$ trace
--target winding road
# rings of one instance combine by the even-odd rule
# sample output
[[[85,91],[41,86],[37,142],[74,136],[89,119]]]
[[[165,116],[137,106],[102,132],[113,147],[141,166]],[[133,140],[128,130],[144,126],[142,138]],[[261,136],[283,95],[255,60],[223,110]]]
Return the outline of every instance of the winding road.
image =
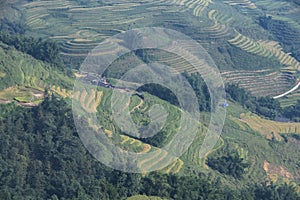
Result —
[[[300,84],[300,80],[296,81],[298,82],[295,86],[286,92],[282,94],[278,95],[274,97],[273,98],[273,99],[277,99],[285,96],[291,93],[299,88]]]

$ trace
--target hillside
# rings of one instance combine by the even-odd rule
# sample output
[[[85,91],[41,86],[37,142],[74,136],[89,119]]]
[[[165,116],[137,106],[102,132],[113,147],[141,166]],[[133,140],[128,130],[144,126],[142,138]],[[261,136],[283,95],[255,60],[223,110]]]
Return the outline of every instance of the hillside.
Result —
[[[243,87],[251,91],[254,95],[261,96],[267,95],[274,96],[281,94],[291,88],[295,83],[294,77],[299,69],[299,26],[297,6],[293,1],[279,1],[273,2],[268,0],[258,1],[243,1],[239,0],[229,1],[208,1],[204,0],[194,1],[151,1],[133,2],[128,0],[120,2],[108,1],[70,1],[62,0],[58,1],[20,1],[14,5],[22,11],[22,21],[26,26],[26,34],[52,39],[61,43],[62,55],[71,67],[77,68],[89,51],[106,38],[121,32],[135,28],[150,27],[164,27],[181,31],[199,42],[211,55],[224,76],[225,81],[239,83]],[[262,75],[257,71],[265,69]],[[189,70],[183,66],[182,70]]]
[[[1,61],[0,70],[1,75],[0,78],[1,83],[0,86],[0,97],[1,101],[6,102],[15,101],[25,105],[35,105],[40,102],[43,98],[44,92],[46,88],[63,96],[67,96],[72,97],[72,93],[67,92],[72,90],[73,81],[72,78],[68,77],[61,72],[56,69],[52,66],[41,61],[37,60],[31,56],[18,51],[11,46],[0,43],[0,57]]]
[[[139,1],[57,0],[26,0],[20,1],[0,1],[0,8],[6,9],[0,16],[0,199],[173,199],[300,199],[300,101],[299,88],[283,97],[273,98],[290,90],[300,82],[300,39],[299,2],[295,0],[225,0],[173,0],[159,1],[143,0]],[[140,49],[129,52],[115,59],[100,76],[97,66],[104,63],[91,59],[92,65],[87,70],[82,64],[90,51],[107,38],[131,29],[145,27],[165,27],[181,32],[198,42],[214,61],[224,83],[226,100],[214,99],[213,95],[222,91],[223,85],[217,80],[209,80],[219,87],[214,92],[205,81],[208,73],[206,69],[189,62],[186,55],[192,55],[183,51],[176,53],[154,48]],[[157,83],[140,85],[139,80],[149,81],[145,68],[141,77],[137,71],[132,82],[122,80],[124,74],[137,66],[151,63],[158,63],[169,67],[172,77],[165,82],[176,80],[174,85],[181,86],[179,75],[187,80],[183,94],[191,88],[196,96],[184,96],[190,104],[183,108],[180,100],[171,89]],[[102,46],[100,54],[89,54],[94,59],[100,55],[116,53],[121,47],[109,41]],[[221,125],[222,133],[211,150],[205,141],[216,135]],[[158,71],[157,80],[165,78],[165,72]],[[211,117],[218,118],[211,127]],[[141,137],[148,133],[157,133],[148,137]],[[203,74],[197,74],[197,68],[201,68]],[[226,123],[222,126],[222,114]],[[215,110],[223,111],[219,116]],[[136,92],[131,88],[138,85]],[[122,84],[131,85],[126,88]]]
[[[84,147],[78,137],[71,114],[70,105],[66,104],[62,99],[58,100],[52,96],[52,100],[47,98],[37,109],[29,110],[22,108],[18,108],[11,104],[2,105],[1,121],[3,129],[9,131],[10,124],[17,114],[23,116],[18,119],[17,126],[11,130],[15,133],[11,135],[12,139],[16,133],[22,145],[28,146],[29,152],[17,150],[17,155],[11,158],[10,165],[18,173],[25,173],[27,178],[20,178],[16,184],[23,188],[25,183],[35,188],[38,183],[41,189],[29,194],[24,191],[20,193],[8,188],[4,194],[28,196],[44,195],[49,198],[53,196],[69,198],[75,195],[82,199],[84,194],[95,197],[101,194],[111,198],[119,198],[142,191],[149,195],[157,195],[163,198],[169,196],[162,192],[162,185],[159,190],[153,187],[158,187],[156,182],[152,187],[149,181],[163,180],[151,174],[144,174],[142,183],[145,190],[136,188],[130,192],[126,193],[111,188],[116,184],[115,180],[122,181],[116,171],[108,172],[106,167],[94,159]],[[191,185],[191,181],[188,177],[195,179],[192,174],[202,173],[204,177],[209,176],[211,180],[219,179],[221,186],[226,188],[229,193],[240,191],[254,183],[267,182],[274,184],[288,183],[293,184],[299,183],[299,171],[297,167],[299,156],[296,152],[300,141],[293,135],[281,135],[284,139],[279,142],[265,137],[264,132],[260,133],[243,122],[244,118],[239,119],[240,114],[246,111],[237,104],[230,101],[225,127],[220,141],[204,160],[199,160],[197,152],[202,141],[205,131],[196,139],[186,153],[179,159],[160,171],[161,174],[179,177],[183,176],[182,184]],[[113,123],[106,121],[110,119],[109,102],[112,90],[99,86],[97,94],[81,93],[74,96],[81,101],[86,102],[84,108],[89,112],[95,112],[94,108],[98,107],[98,118],[107,137],[117,142],[120,147],[127,151],[144,153],[154,150],[159,150],[158,146],[162,142],[161,138],[152,138],[147,141],[142,141],[120,133],[119,129]],[[138,123],[151,105],[159,102],[168,108],[169,112],[176,112],[176,107],[153,96],[146,94],[147,99],[143,100],[133,95],[128,106],[134,119]],[[77,174],[77,170],[92,177],[96,185],[101,185],[99,175],[87,168],[82,168],[81,161],[86,167],[89,162],[91,169],[98,169],[98,173],[104,173],[106,177],[111,177],[108,182],[104,182],[110,194],[103,191],[99,193],[95,188],[84,182],[79,183],[83,189],[80,194],[72,192],[73,186],[69,187],[59,181],[82,180],[82,176]],[[214,166],[217,160],[221,160],[221,156],[231,156],[230,154],[237,155],[247,166],[241,173],[237,171],[224,172]],[[163,157],[167,155],[162,150],[159,154],[144,161],[148,167],[166,162]],[[166,179],[175,192],[180,192],[182,188],[174,185],[170,178]],[[32,175],[30,166],[34,163],[43,163]],[[19,158],[23,158],[24,170],[30,170],[25,172],[18,168]],[[235,161],[227,160],[223,165],[231,163],[232,166],[238,166]],[[1,145],[1,152],[11,152],[7,150],[7,145]],[[2,132],[2,141],[8,141],[8,135]],[[37,134],[39,138],[32,144],[30,138]],[[169,127],[164,134],[171,134],[175,130]],[[45,183],[40,183],[41,179],[50,180],[50,186]],[[95,98],[94,104],[90,104],[90,96]],[[196,187],[197,191],[206,185],[201,184]],[[5,182],[15,176],[10,173]],[[203,113],[203,122],[209,116]],[[207,180],[203,182],[201,178],[198,182],[210,184]],[[41,192],[45,187],[51,187],[45,192]],[[67,173],[67,177],[63,178],[61,173]],[[27,134],[22,136],[23,132],[18,130],[25,130]],[[216,198],[223,199],[225,193]],[[79,177],[75,180],[69,178],[74,176]],[[45,174],[37,177],[37,172]],[[130,178],[130,174],[124,174],[123,176]],[[6,153],[2,153],[4,159],[6,160]],[[61,187],[65,189],[58,191],[57,187]],[[5,173],[9,167],[3,167]],[[176,117],[168,120],[173,122]],[[57,111],[60,117],[56,119]],[[49,148],[54,150],[48,153]],[[23,128],[19,129],[21,124],[23,124]],[[241,194],[236,194],[236,199]],[[146,101],[151,98],[151,102]],[[19,121],[23,119],[27,122]],[[30,124],[32,119],[34,124]],[[39,144],[35,147],[31,145]],[[79,162],[79,158],[84,159]],[[89,192],[85,189],[89,187]],[[49,162],[44,163],[45,159]],[[50,120],[54,117],[54,121]]]

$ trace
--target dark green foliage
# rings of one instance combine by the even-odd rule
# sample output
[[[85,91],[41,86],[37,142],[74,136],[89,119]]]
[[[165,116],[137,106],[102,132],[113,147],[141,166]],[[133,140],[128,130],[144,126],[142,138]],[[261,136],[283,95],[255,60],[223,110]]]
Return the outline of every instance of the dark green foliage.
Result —
[[[174,175],[169,175],[169,176],[156,173],[152,173],[147,177],[142,180],[143,190],[145,194],[149,196],[154,195],[171,199],[180,199],[178,200],[185,199],[209,199],[213,200],[220,199],[237,199],[238,195],[232,190],[226,187],[222,187],[222,185],[217,181],[212,180],[208,177],[204,175],[200,174],[196,176],[181,176],[181,177]]]
[[[283,115],[286,117],[295,121],[298,121],[299,123],[300,119],[300,100],[298,100],[296,104],[297,105],[293,105],[285,108],[284,111]]]
[[[8,32],[14,34],[23,34],[25,33],[25,29],[26,29],[24,24],[21,22],[11,22],[5,18],[4,19],[0,19],[0,31]]]
[[[287,186],[277,187],[249,186],[254,189],[245,192],[231,189],[221,182],[209,176],[200,174],[196,176],[163,175],[159,173],[152,173],[144,177],[139,174],[129,174],[113,170],[106,167],[92,157],[83,146],[76,132],[70,108],[64,101],[53,96],[47,98],[40,106],[30,109],[19,107],[13,104],[0,105],[0,199],[8,199],[112,199],[123,199],[129,196],[140,194],[153,195],[171,199],[240,199],[243,195],[248,194],[249,199],[260,198],[261,193],[267,195],[272,192],[279,195],[279,199],[297,199],[294,188]],[[227,155],[232,165],[228,165],[228,171],[236,176],[241,172],[244,165],[242,160],[235,155]]]
[[[187,79],[194,91],[196,95],[198,100],[199,106],[200,111],[210,111],[211,107],[211,103],[210,94],[208,88],[206,84],[202,78],[198,73],[195,73],[190,75],[187,73],[183,73],[183,76]]]
[[[51,98],[47,97],[41,105],[33,109],[27,109],[10,104],[8,105],[1,105],[0,136],[0,190],[2,199],[63,199],[120,199],[137,194],[143,194],[156,195],[169,198],[180,199],[225,199],[222,197],[230,195],[232,191],[227,191],[222,189],[221,185],[214,185],[212,181],[205,177],[183,177],[162,175],[157,173],[151,174],[143,178],[140,174],[129,174],[109,169],[91,157],[81,143],[75,130],[71,112],[67,105],[64,101],[52,96]]]
[[[245,161],[235,152],[231,153],[227,154],[229,155],[224,155],[220,157],[211,157],[207,160],[207,164],[213,169],[225,174],[232,176],[236,178],[241,178],[244,173],[245,173],[245,169],[247,169],[250,165],[249,163]]]
[[[17,50],[21,51],[30,55],[37,59],[53,64],[62,69],[63,65],[62,60],[60,56],[60,49],[57,43],[54,42],[50,40],[42,40],[41,38],[37,39],[32,37],[27,37],[20,35],[13,35],[5,33],[0,33],[0,41],[8,45],[14,46]]]
[[[239,87],[238,85],[234,84],[229,84],[227,85],[226,86],[226,91],[230,96],[232,99],[238,102],[242,103],[243,102],[247,102],[245,101],[249,100],[250,96],[251,96],[249,92],[248,92],[244,89]]]
[[[300,0],[289,0],[291,1],[298,5],[300,5]]]
[[[280,103],[276,100],[270,97],[259,97],[261,98],[256,98],[257,105],[256,112],[259,113],[259,114],[270,118],[273,119],[277,116],[281,114],[281,110]]]
[[[164,147],[166,144],[168,140],[167,133],[163,132],[165,131],[161,131],[159,132],[153,136],[151,137],[145,138],[141,138],[140,140],[153,146],[158,147]]]
[[[285,108],[281,108],[279,101],[270,97],[255,97],[253,96],[248,92],[244,89],[235,84],[228,84],[226,87],[226,91],[229,95],[230,98],[239,103],[251,111],[267,118],[274,119],[277,117],[281,118],[280,117],[288,119],[294,121],[300,121],[300,101],[298,101],[296,105],[293,105]]]
[[[282,200],[280,199],[289,200],[299,200],[300,197],[295,187],[291,185],[285,184],[280,185],[272,183],[270,184],[256,184],[243,192],[242,193],[242,199],[250,199],[269,200]]]
[[[183,75],[187,80],[191,86],[197,97],[200,111],[210,111],[210,107],[211,103],[209,91],[206,84],[199,74],[195,73],[190,75],[187,73],[183,73]],[[157,84],[148,84],[144,85],[137,90],[140,92],[147,92],[160,98],[167,101],[172,104],[178,106],[179,106],[179,103],[177,98],[174,93],[170,90],[164,87]]]
[[[273,119],[278,116],[281,116],[282,110],[279,101],[274,99],[270,97],[256,97],[252,96],[249,92],[235,84],[228,84],[226,87],[226,91],[230,98],[239,103],[251,111],[260,115],[268,118]]]
[[[263,16],[259,17],[259,24],[264,28],[268,30],[272,25],[272,17],[270,16]]]
[[[119,175],[94,160],[83,146],[77,135],[70,110],[65,102],[53,97],[51,99],[47,98],[40,106],[31,110],[19,107],[8,105],[1,105],[1,116],[3,117],[0,122],[0,150],[1,154],[0,161],[0,186],[1,194],[8,198],[10,196],[14,199],[24,199],[28,198],[37,199],[47,199],[54,195],[60,199],[63,197],[67,199],[98,199],[119,199],[123,196],[130,195],[129,190],[134,192],[136,187],[135,182],[131,180],[130,185],[126,185],[128,179],[132,179],[137,175],[124,174],[126,184],[122,183],[116,188],[116,184],[111,185],[119,180]]]
[[[151,83],[153,84],[146,84],[137,89],[138,92],[147,92],[160,98],[174,105],[179,106],[179,104],[178,100],[176,96],[172,91],[165,87],[161,86],[162,85]]]

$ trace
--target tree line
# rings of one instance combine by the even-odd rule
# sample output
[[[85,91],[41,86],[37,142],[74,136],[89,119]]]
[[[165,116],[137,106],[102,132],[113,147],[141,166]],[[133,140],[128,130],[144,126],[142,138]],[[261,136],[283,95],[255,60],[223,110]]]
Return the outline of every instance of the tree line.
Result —
[[[191,86],[198,100],[199,108],[200,111],[210,111],[211,107],[211,101],[209,91],[206,84],[200,75],[196,73],[190,74],[186,72],[185,72],[181,74],[184,76]],[[147,84],[142,86],[137,90],[140,92],[147,92],[164,100],[174,105],[179,106],[179,102],[175,94],[170,90],[169,89],[158,84]]]
[[[226,91],[228,95],[229,98],[239,103],[244,107],[252,112],[270,119],[274,119],[278,117],[286,118],[293,121],[300,121],[300,101],[298,101],[296,105],[289,106],[285,108],[282,108],[278,100],[271,97],[256,97],[254,96],[249,92],[243,88],[240,87],[236,84],[227,84],[226,87]]]
[[[8,45],[13,46],[18,50],[25,53],[30,55],[39,60],[55,65],[55,66],[60,68],[60,70],[64,70],[64,65],[62,59],[60,55],[60,48],[57,43],[53,41],[48,39],[44,40],[42,38],[38,38],[38,39],[33,37],[25,36],[18,34],[12,34],[5,32],[0,32],[0,41]]]
[[[219,181],[203,174],[181,176],[172,174],[151,173],[144,176],[137,174],[130,174],[110,169],[94,159],[84,147],[81,142],[75,128],[70,107],[65,101],[54,96],[47,97],[39,106],[31,109],[20,107],[13,104],[0,105],[0,199],[81,199],[123,199],[137,194],[154,195],[170,199],[267,199],[269,194],[276,195],[277,199],[295,199],[299,198],[294,188],[287,186],[280,186],[250,185],[251,190],[243,191],[232,189]]]

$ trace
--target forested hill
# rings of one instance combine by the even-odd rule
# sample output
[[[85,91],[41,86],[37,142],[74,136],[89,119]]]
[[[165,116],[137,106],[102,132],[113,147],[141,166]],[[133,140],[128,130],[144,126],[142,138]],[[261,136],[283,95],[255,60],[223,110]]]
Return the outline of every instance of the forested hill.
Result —
[[[10,34],[6,32],[0,32],[0,40],[1,42],[14,47],[19,51],[23,52],[30,55],[39,60],[44,61],[53,65],[60,67],[60,71],[64,69],[62,61],[60,54],[59,46],[54,41],[48,40],[44,40],[41,38],[26,37],[20,34]]]
[[[262,198],[295,199],[299,198],[297,183],[298,179],[297,168],[298,154],[292,153],[297,147],[299,135],[293,132],[293,124],[284,124],[289,131],[277,137],[265,139],[264,133],[257,132],[256,124],[251,121],[252,118],[240,118],[244,112],[252,111],[262,116],[272,119],[280,110],[279,102],[268,98],[261,98],[256,102],[257,98],[235,85],[228,85],[226,89],[229,99],[229,116],[226,121],[222,138],[216,146],[205,159],[201,160],[196,156],[202,141],[201,137],[197,138],[179,161],[174,163],[166,170],[143,175],[139,174],[129,174],[113,170],[105,166],[93,158],[80,141],[73,122],[70,101],[73,96],[71,89],[75,79],[60,70],[57,65],[49,63],[41,58],[35,58],[29,55],[30,51],[17,46],[0,43],[0,50],[1,62],[0,71],[1,87],[0,96],[6,104],[0,104],[0,159],[0,199],[125,199],[130,196],[139,195],[158,196],[162,198],[173,199],[256,199]],[[168,122],[173,128],[160,132],[156,137],[139,140],[127,136],[117,131],[110,119],[108,110],[110,103],[111,89],[100,87],[97,94],[101,97],[99,104],[89,105],[91,93],[83,92],[74,96],[87,104],[87,108],[98,108],[100,119],[106,131],[123,142],[123,147],[135,150],[139,150],[142,144],[150,145],[151,148],[156,148],[168,141],[167,136],[173,134],[176,123],[176,103],[169,93],[151,85],[141,89],[147,98],[143,99],[137,96],[133,96],[129,105],[131,109],[134,120],[141,122],[152,104],[156,102],[165,105],[172,114]],[[199,75],[184,73],[195,92],[204,118],[209,117],[210,101],[207,87]],[[35,103],[33,108],[25,108],[14,104],[15,101],[21,105],[25,102]],[[280,157],[276,156],[270,157],[261,154],[273,155],[281,149],[287,152]],[[284,169],[284,173],[272,169],[283,165],[289,167]],[[263,168],[262,164],[270,162],[269,167]],[[288,107],[287,113],[291,113],[292,107]],[[19,38],[16,36],[6,36],[10,38]],[[271,177],[277,175],[277,180]],[[151,104],[146,100],[151,99]],[[298,114],[292,117],[296,119]]]
[[[300,89],[278,99],[272,98],[291,90],[300,80],[300,23],[299,0],[166,0],[162,1],[148,0],[139,1],[125,0],[0,0],[0,200],[39,199],[61,200],[116,199],[140,200],[147,199],[203,199],[300,200]],[[82,72],[79,68],[89,52],[106,39],[117,34],[145,27],[161,27],[178,31],[186,35],[202,46],[204,51],[209,54],[217,67],[224,82],[226,99],[216,106],[227,111],[221,136],[212,149],[203,156],[202,145],[207,135],[213,105],[211,92],[195,66],[180,55],[157,49],[138,49],[116,59],[102,75]],[[129,91],[113,86],[121,77],[136,66],[153,62],[159,63],[170,67],[174,73],[185,77],[195,92],[199,106],[200,120],[180,124],[182,111],[178,99],[171,90],[157,84],[147,84],[134,91]],[[78,110],[96,116],[97,120],[86,120],[100,138],[106,137],[122,150],[147,155],[138,162],[138,167],[145,170],[162,166],[166,161],[169,165],[157,171],[139,174],[122,172],[110,168],[95,159],[83,144],[75,127],[72,105],[75,101]],[[139,138],[119,127],[112,110],[112,98],[115,91],[125,92],[119,101],[125,104],[119,110],[128,110],[133,122],[141,127],[152,123],[153,106],[160,105],[168,112],[164,126],[153,137]],[[175,136],[179,130],[192,130],[192,123],[198,127],[192,142],[184,153],[169,164],[169,153],[164,148]],[[76,79],[95,86],[95,91],[88,88],[73,89]],[[120,48],[110,42],[103,50],[103,54],[117,52]],[[147,158],[149,152],[156,152]]]
[[[23,108],[12,104],[0,105],[0,176],[0,199],[8,200],[13,199],[76,199],[80,200],[89,199],[125,199],[133,195],[142,194],[169,199],[271,199],[299,199],[300,197],[292,186],[284,185],[279,186],[254,183],[248,186],[243,190],[235,190],[223,184],[219,180],[203,174],[182,176],[153,173],[143,176],[139,174],[128,174],[110,169],[103,165],[92,157],[83,146],[75,130],[70,107],[62,99],[52,96],[45,99],[41,105],[32,109]]]

